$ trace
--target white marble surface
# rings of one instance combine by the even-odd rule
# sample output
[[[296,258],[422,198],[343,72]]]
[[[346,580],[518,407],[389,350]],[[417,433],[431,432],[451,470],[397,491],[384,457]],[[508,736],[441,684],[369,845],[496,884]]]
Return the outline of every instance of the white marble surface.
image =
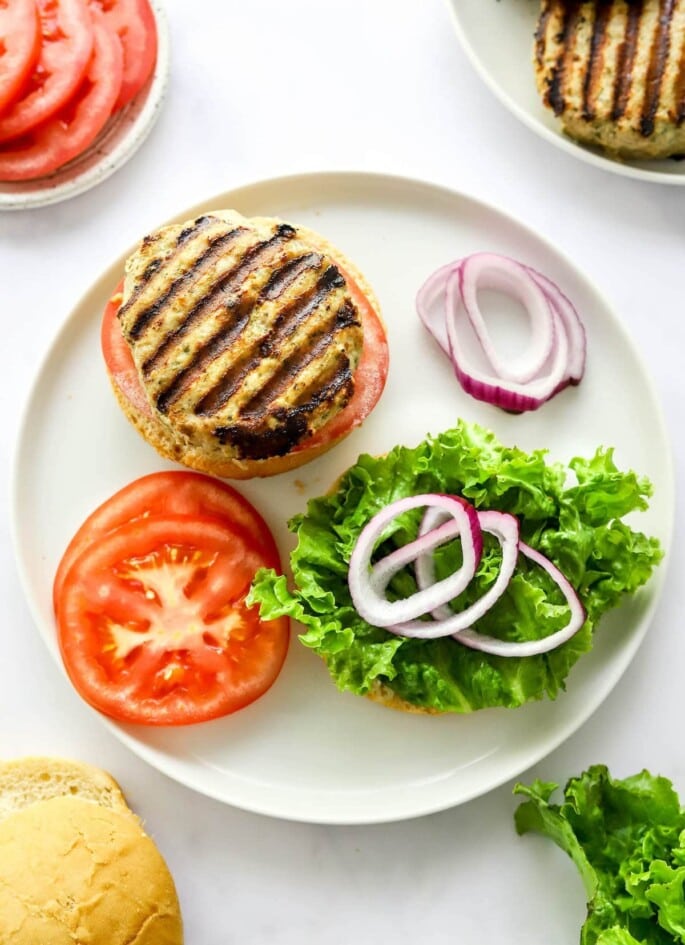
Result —
[[[678,486],[682,483],[682,352],[685,347],[682,289],[685,189],[641,183],[594,169],[541,141],[508,114],[476,77],[456,41],[442,0],[310,0],[166,1],[172,42],[172,74],[167,104],[149,139],[126,167],[91,192],[57,206],[0,216],[0,278],[5,349],[0,382],[0,489],[5,497],[0,518],[0,630],[3,676],[0,692],[0,755],[56,752],[102,765],[116,776],[162,849],[177,880],[189,945],[269,945],[437,942],[575,945],[584,912],[584,897],[571,863],[548,842],[515,836],[511,784],[458,808],[418,820],[373,827],[316,827],[263,818],[210,801],[165,778],[128,752],[82,705],[54,664],[33,625],[20,589],[10,546],[8,491],[19,409],[47,344],[77,299],[109,261],[155,224],[195,201],[250,180],[301,170],[354,168],[396,172],[439,181],[490,201],[548,236],[594,280],[628,325],[654,375],[673,438]],[[664,597],[645,643],[613,694],[573,738],[523,776],[563,781],[593,762],[605,762],[622,777],[643,767],[669,775],[685,798],[681,668],[685,663],[681,613],[683,554],[676,536]]]

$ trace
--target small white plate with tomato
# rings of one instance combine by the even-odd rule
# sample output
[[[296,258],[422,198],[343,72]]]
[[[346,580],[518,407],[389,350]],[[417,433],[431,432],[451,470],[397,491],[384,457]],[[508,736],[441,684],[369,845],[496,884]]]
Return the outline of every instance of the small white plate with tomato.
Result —
[[[251,217],[276,216],[324,235],[360,268],[377,294],[387,328],[390,364],[385,392],[365,423],[327,453],[304,466],[273,477],[234,483],[236,488],[258,513],[246,517],[242,531],[260,536],[264,522],[272,534],[285,569],[295,541],[287,520],[306,510],[307,500],[324,494],[361,453],[383,454],[398,444],[413,445],[456,424],[459,416],[491,429],[500,440],[528,451],[545,448],[556,461],[593,453],[600,444],[614,447],[617,464],[649,477],[655,491],[638,525],[668,552],[674,516],[674,491],[670,442],[650,376],[623,325],[594,286],[551,243],[493,207],[444,187],[404,178],[361,173],[317,173],[264,181],[215,196],[177,216],[178,223],[227,207]],[[567,690],[554,701],[533,702],[516,709],[486,709],[466,715],[429,716],[393,711],[336,688],[322,660],[298,641],[295,623],[281,673],[273,680],[277,660],[262,662],[269,690],[239,711],[193,725],[146,725],[100,717],[132,751],[171,777],[201,793],[245,809],[289,819],[322,823],[373,823],[417,816],[460,804],[514,778],[566,740],[594,712],[620,679],[642,641],[664,585],[665,568],[660,566],[644,589],[603,618],[591,651],[571,670]],[[34,619],[49,650],[63,669],[53,605],[54,576],[70,540],[96,507],[123,488],[138,483],[128,497],[141,497],[141,477],[175,467],[160,458],[126,419],[112,393],[101,350],[102,315],[120,279],[127,252],[114,261],[75,305],[38,373],[21,426],[14,473],[13,526],[19,572]],[[451,367],[423,327],[414,308],[417,289],[441,264],[484,249],[521,258],[561,286],[583,315],[589,345],[584,379],[535,411],[517,416],[467,396],[457,383]],[[115,643],[125,659],[130,635],[123,633]],[[193,501],[200,518],[219,514]],[[153,600],[163,584],[164,568],[151,589]],[[118,517],[121,501],[109,508]]]
[[[0,25],[6,50],[0,62],[0,209],[17,210],[57,203],[86,191],[118,170],[139,148],[155,123],[165,94],[169,69],[169,47],[165,15],[157,0],[9,0],[0,10]]]

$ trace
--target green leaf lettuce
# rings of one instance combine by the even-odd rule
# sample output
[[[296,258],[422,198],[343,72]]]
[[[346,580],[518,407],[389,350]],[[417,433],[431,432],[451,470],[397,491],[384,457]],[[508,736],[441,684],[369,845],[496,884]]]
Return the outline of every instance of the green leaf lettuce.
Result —
[[[580,871],[588,899],[588,915],[581,932],[581,945],[671,945],[685,942],[685,813],[670,782],[645,771],[623,780],[613,780],[605,766],[597,765],[567,783],[561,805],[552,804],[549,799],[558,785],[537,781],[530,786],[516,785],[515,792],[528,798],[514,813],[518,834],[533,831],[549,837],[571,857]]]
[[[564,687],[567,674],[580,655],[591,648],[594,626],[601,615],[646,582],[662,555],[658,541],[628,527],[621,519],[632,511],[646,509],[651,487],[647,480],[616,468],[611,450],[599,449],[591,459],[576,458],[568,465],[548,462],[542,449],[531,453],[502,445],[490,431],[462,421],[457,427],[410,448],[398,446],[382,457],[363,455],[340,479],[334,492],[309,502],[306,514],[297,516],[288,524],[299,540],[290,558],[295,587],[290,590],[286,578],[266,569],[257,573],[249,599],[266,619],[287,615],[305,625],[300,640],[323,658],[338,687],[364,695],[379,683],[388,685],[399,697],[419,707],[442,711],[468,712],[488,706],[514,707],[547,696],[553,699]],[[480,509],[498,509],[518,516],[522,540],[544,553],[561,569],[579,593],[588,615],[585,625],[568,643],[543,656],[504,659],[468,649],[451,638],[429,641],[402,638],[365,623],[353,608],[347,584],[348,562],[360,532],[375,514],[397,499],[428,492],[461,495]],[[544,571],[521,557],[506,593],[475,627],[481,632],[509,640],[537,639],[565,626],[569,611],[559,590]],[[484,554],[474,582],[453,605],[457,610],[477,600],[497,577],[501,553],[496,541],[485,536]],[[416,537],[421,511],[401,515],[388,529],[377,554],[384,554]],[[460,545],[454,541],[436,552],[436,573],[441,578],[460,565]],[[416,588],[410,567],[395,577],[389,591],[396,598],[410,595]]]

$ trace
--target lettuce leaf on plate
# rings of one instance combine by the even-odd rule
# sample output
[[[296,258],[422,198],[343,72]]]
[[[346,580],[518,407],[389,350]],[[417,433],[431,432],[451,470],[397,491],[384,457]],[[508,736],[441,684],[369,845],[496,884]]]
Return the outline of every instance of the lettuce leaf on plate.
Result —
[[[570,668],[590,646],[598,617],[645,583],[662,556],[658,541],[632,529],[621,520],[628,513],[646,508],[651,486],[647,480],[616,468],[611,449],[599,449],[591,459],[573,459],[568,466],[546,461],[545,451],[526,452],[502,445],[489,430],[462,421],[458,426],[411,448],[398,446],[382,457],[363,455],[341,478],[331,494],[309,501],[306,514],[294,517],[289,524],[299,541],[290,558],[295,587],[290,590],[286,577],[264,569],[257,574],[248,601],[259,604],[263,619],[288,615],[305,626],[301,641],[321,655],[339,688],[364,695],[380,682],[414,705],[439,711],[468,712],[490,706],[515,707],[546,695],[553,699],[564,687]],[[510,512],[520,519],[522,540],[544,553],[564,572],[578,592],[587,611],[587,622],[571,641],[546,655],[523,658],[501,658],[468,649],[451,638],[429,641],[402,638],[362,621],[352,604],[347,583],[348,560],[362,528],[378,511],[397,499],[422,493],[460,494],[479,508]],[[506,593],[476,626],[481,632],[511,640],[537,639],[561,628],[567,621],[568,609],[559,590],[544,571],[521,557]],[[485,536],[484,555],[473,583],[452,605],[456,610],[469,605],[486,591],[499,571],[500,551],[496,541]],[[402,515],[390,527],[378,551],[380,556],[416,537],[422,511]],[[436,572],[439,579],[457,568],[461,560],[459,542],[451,542],[436,553]],[[410,567],[395,577],[389,591],[396,598],[411,594],[417,587]]]
[[[613,780],[605,766],[597,765],[566,784],[563,801],[559,806],[549,802],[557,784],[536,781],[530,786],[516,785],[515,792],[528,798],[515,812],[515,823],[519,834],[533,831],[549,837],[571,857],[580,871],[588,899],[588,915],[581,932],[581,945],[671,945],[685,942],[685,814],[670,781],[645,771],[623,780]]]

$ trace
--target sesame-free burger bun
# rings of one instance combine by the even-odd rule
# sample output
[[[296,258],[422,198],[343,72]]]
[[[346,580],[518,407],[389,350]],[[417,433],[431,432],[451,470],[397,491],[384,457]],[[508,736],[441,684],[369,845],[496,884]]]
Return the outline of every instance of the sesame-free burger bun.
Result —
[[[183,935],[179,906],[173,880],[159,851],[132,814],[107,808],[76,797],[55,797],[19,810],[0,823],[0,942],[4,945],[182,945]]]
[[[0,821],[29,805],[58,796],[72,796],[127,813],[129,808],[118,784],[108,773],[92,765],[79,761],[57,757],[29,756],[0,762]]]

